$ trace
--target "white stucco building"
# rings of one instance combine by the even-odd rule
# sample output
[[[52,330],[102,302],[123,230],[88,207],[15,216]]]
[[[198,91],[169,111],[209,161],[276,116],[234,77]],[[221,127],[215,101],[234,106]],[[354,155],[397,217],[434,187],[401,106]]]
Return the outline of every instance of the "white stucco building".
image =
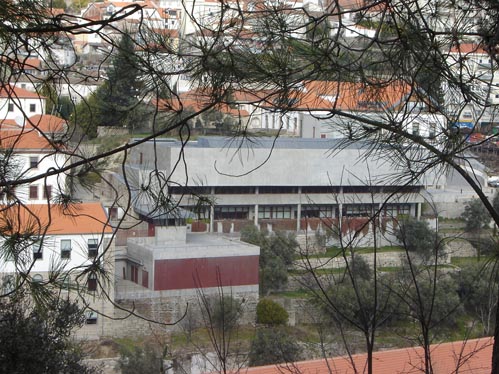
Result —
[[[22,88],[9,85],[4,85],[0,90],[0,120],[10,119],[11,120],[18,120],[18,122],[23,122],[24,118],[39,114],[43,114],[45,110],[45,103],[46,99],[34,92]]]

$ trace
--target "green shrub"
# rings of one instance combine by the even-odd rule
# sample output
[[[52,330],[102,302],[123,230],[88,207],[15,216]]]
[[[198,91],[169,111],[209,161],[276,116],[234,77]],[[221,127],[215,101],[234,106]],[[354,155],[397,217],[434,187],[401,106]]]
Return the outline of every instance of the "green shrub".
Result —
[[[300,348],[295,339],[291,337],[284,327],[272,327],[258,330],[253,341],[252,340],[250,351],[248,356],[249,366],[257,366],[283,363],[287,362],[290,363],[298,361],[300,358]]]
[[[270,325],[283,325],[287,324],[289,316],[286,310],[279,304],[269,299],[261,299],[258,304],[256,309],[257,317],[257,323],[265,324]]]

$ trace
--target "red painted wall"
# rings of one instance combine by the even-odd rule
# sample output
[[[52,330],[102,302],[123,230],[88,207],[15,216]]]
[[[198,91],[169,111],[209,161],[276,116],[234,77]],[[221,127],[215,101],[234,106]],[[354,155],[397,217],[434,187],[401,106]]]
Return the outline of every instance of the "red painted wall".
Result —
[[[228,286],[251,285],[258,285],[258,268],[259,256],[236,256],[234,257],[202,258],[187,259],[155,260],[154,286],[154,290],[173,290],[206,287]],[[218,272],[221,276],[218,280]]]

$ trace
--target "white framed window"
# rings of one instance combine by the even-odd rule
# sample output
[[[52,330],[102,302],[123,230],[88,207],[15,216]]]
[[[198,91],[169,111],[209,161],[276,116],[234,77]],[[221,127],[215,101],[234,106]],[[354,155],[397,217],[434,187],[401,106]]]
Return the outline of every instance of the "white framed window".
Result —
[[[41,241],[37,241],[32,244],[33,258],[35,260],[42,260],[43,258],[43,248],[42,243]]]
[[[38,156],[30,156],[29,158],[30,168],[37,168],[38,166],[39,161]]]
[[[96,291],[97,289],[97,277],[95,273],[90,273],[88,276],[87,283],[87,287],[88,291]]]
[[[87,311],[86,314],[86,324],[97,324],[98,314],[94,311]]]
[[[292,217],[292,207],[283,205],[284,206],[259,206],[258,214],[258,218],[263,219],[288,219]]]
[[[420,128],[419,123],[414,122],[412,125],[412,134],[415,135],[419,135],[420,133]]]
[[[70,259],[71,257],[72,244],[70,239],[62,239],[60,243],[61,255],[60,253],[61,259]]]
[[[97,256],[98,254],[98,248],[99,242],[98,244],[98,239],[88,239],[88,256],[89,258],[93,258]]]

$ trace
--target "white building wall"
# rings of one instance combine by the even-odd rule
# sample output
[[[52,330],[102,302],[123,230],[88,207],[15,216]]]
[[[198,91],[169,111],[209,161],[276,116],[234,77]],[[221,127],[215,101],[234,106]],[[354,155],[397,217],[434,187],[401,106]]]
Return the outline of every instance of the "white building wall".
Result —
[[[45,280],[49,272],[55,269],[55,267],[63,263],[63,271],[68,271],[76,268],[80,266],[91,265],[91,259],[89,258],[88,243],[89,238],[97,241],[100,245],[98,249],[98,254],[102,254],[104,246],[102,244],[102,236],[98,233],[93,234],[69,235],[61,234],[54,235],[48,234],[43,238],[42,253],[42,258],[34,260],[32,247],[26,247],[23,251],[26,262],[22,269],[16,269],[14,261],[8,261],[2,260],[0,263],[0,273],[8,274],[12,274],[18,271],[29,270],[32,277],[39,273]],[[69,259],[61,259],[61,240],[71,240],[71,253]]]
[[[43,114],[45,110],[45,98],[17,98],[13,97],[9,98],[2,97],[0,100],[0,120],[9,119],[13,120],[18,119],[23,119],[35,115],[39,114]]]
[[[18,153],[14,156],[16,164],[20,167],[19,177],[23,179],[33,177],[44,173],[49,170],[56,170],[62,167],[66,161],[66,156],[59,153],[55,154],[51,154],[44,152],[37,152],[37,150],[28,151],[26,152]],[[66,173],[59,173],[59,174],[48,176],[40,179],[29,184],[24,184],[16,188],[16,196],[24,203],[47,203],[47,197],[44,196],[45,186],[51,186],[51,193],[52,197],[59,194],[66,192]],[[36,186],[38,192],[36,197],[30,197],[30,186]],[[31,158],[38,160],[38,165],[35,169],[30,167]]]

